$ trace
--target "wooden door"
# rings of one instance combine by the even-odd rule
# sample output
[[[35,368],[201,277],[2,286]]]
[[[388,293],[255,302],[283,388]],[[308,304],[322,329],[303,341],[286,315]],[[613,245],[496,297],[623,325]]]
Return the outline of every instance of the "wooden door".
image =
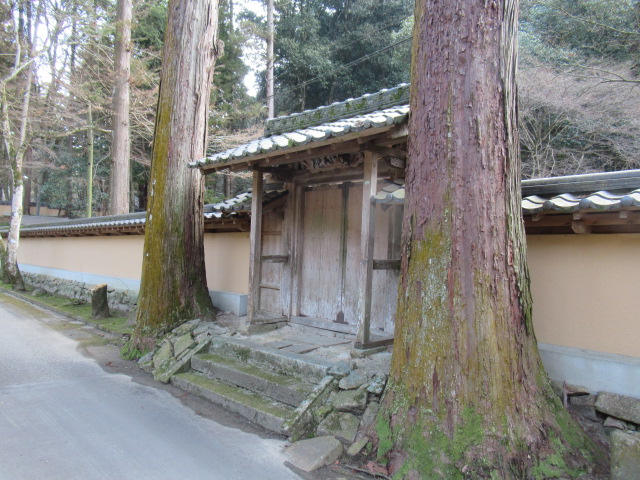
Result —
[[[262,243],[259,294],[259,311],[279,316],[284,314],[282,305],[281,290],[283,265],[286,257],[283,251],[283,234],[282,230],[284,215],[283,206],[268,210],[265,208],[262,219]]]

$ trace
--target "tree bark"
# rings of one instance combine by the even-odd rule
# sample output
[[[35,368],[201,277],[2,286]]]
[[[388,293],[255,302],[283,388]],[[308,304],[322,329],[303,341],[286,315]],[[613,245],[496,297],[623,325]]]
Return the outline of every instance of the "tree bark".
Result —
[[[128,213],[129,209],[130,143],[129,101],[130,95],[131,28],[132,16],[132,9],[131,0],[118,0],[117,5],[115,56],[115,79],[113,101],[114,110],[110,194],[110,211],[112,215]]]
[[[274,0],[267,0],[267,61],[266,84],[266,90],[268,113],[268,118],[274,118],[275,114],[274,81]]]
[[[416,4],[413,53],[411,105],[401,268],[394,348],[390,380],[377,423],[379,461],[390,461],[390,472],[400,478],[543,478],[557,474],[576,476],[585,470],[592,454],[591,445],[553,393],[541,362],[532,325],[532,308],[521,211],[520,169],[515,98],[515,76],[517,53],[517,0],[498,0],[494,2],[417,0]]]
[[[203,232],[204,228],[203,206],[204,180],[198,169],[187,169],[187,162],[204,156],[206,145],[206,124],[208,116],[210,87],[212,83],[217,50],[218,0],[197,0],[186,2],[171,0],[169,4],[169,16],[164,45],[163,62],[152,158],[149,200],[145,236],[142,278],[134,341],[139,347],[150,346],[150,340],[157,334],[168,330],[180,321],[214,314],[207,287],[204,263]]]
[[[27,2],[25,11],[26,17],[13,24],[21,25],[15,36],[15,46],[16,50],[14,66],[10,74],[0,82],[0,101],[2,105],[2,130],[4,147],[8,157],[12,176],[11,190],[11,216],[3,265],[6,276],[16,290],[25,290],[24,282],[18,266],[18,261],[17,257],[23,209],[23,167],[25,155],[29,147],[27,139],[28,135],[29,115],[34,72],[34,63],[36,56],[36,48],[34,38],[39,27],[43,6],[40,1],[35,12],[31,9],[31,4]],[[9,81],[20,78],[21,73],[23,77],[22,98],[16,137],[11,126],[6,88]],[[26,60],[21,58],[21,50],[24,46],[27,50]]]

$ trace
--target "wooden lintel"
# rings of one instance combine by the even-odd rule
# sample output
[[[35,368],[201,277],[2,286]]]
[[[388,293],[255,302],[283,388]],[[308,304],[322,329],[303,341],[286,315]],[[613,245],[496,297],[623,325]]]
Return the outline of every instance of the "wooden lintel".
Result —
[[[377,260],[373,259],[373,270],[400,270],[400,259],[389,259]]]
[[[538,213],[534,213],[536,214],[531,215],[531,219],[533,222],[537,222],[541,220],[544,216],[545,215]]]
[[[261,261],[267,263],[287,263],[289,260],[289,255],[264,255],[262,256],[261,257]]]

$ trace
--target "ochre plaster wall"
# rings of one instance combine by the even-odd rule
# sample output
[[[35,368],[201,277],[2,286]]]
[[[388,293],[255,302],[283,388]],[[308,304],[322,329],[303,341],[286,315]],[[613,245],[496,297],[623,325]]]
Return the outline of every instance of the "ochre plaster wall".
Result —
[[[569,235],[529,236],[527,241],[533,300],[534,328],[539,342],[629,356],[640,357],[640,235],[628,234],[603,234],[599,235]]]
[[[124,236],[65,237],[21,238],[18,251],[18,262],[27,264],[50,268],[136,280],[140,280],[144,237],[140,235]]]
[[[209,290],[231,292],[244,294],[248,293],[249,277],[249,257],[250,253],[249,232],[241,232],[237,233],[222,233],[204,234],[205,261],[207,273],[207,281]]]
[[[140,280],[144,237],[140,235],[122,236],[64,237],[24,238],[20,240],[19,253],[19,263],[84,273],[136,280]],[[249,233],[219,233],[217,234],[205,234],[204,238],[208,288],[212,290],[246,294],[248,290],[249,252]]]

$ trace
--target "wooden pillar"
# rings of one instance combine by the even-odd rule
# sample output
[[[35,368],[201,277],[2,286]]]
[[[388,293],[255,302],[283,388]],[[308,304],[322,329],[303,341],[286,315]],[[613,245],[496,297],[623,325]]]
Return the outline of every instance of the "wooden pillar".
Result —
[[[304,191],[304,186],[295,183],[294,196],[292,200],[292,214],[291,241],[291,249],[290,258],[291,268],[289,306],[290,316],[300,316],[300,293],[301,279],[303,240]]]
[[[263,175],[261,171],[253,170],[251,218],[250,241],[249,299],[248,297],[248,319],[251,324],[257,319],[257,313],[259,308],[260,292],[260,279],[262,244],[262,207],[263,185]]]
[[[359,264],[359,274],[358,329],[356,341],[356,347],[363,346],[369,342],[370,338],[371,303],[373,271],[373,261],[375,226],[375,210],[373,202],[373,198],[377,192],[377,186],[378,154],[370,151],[365,151],[364,174],[362,205],[361,244],[361,256]]]

